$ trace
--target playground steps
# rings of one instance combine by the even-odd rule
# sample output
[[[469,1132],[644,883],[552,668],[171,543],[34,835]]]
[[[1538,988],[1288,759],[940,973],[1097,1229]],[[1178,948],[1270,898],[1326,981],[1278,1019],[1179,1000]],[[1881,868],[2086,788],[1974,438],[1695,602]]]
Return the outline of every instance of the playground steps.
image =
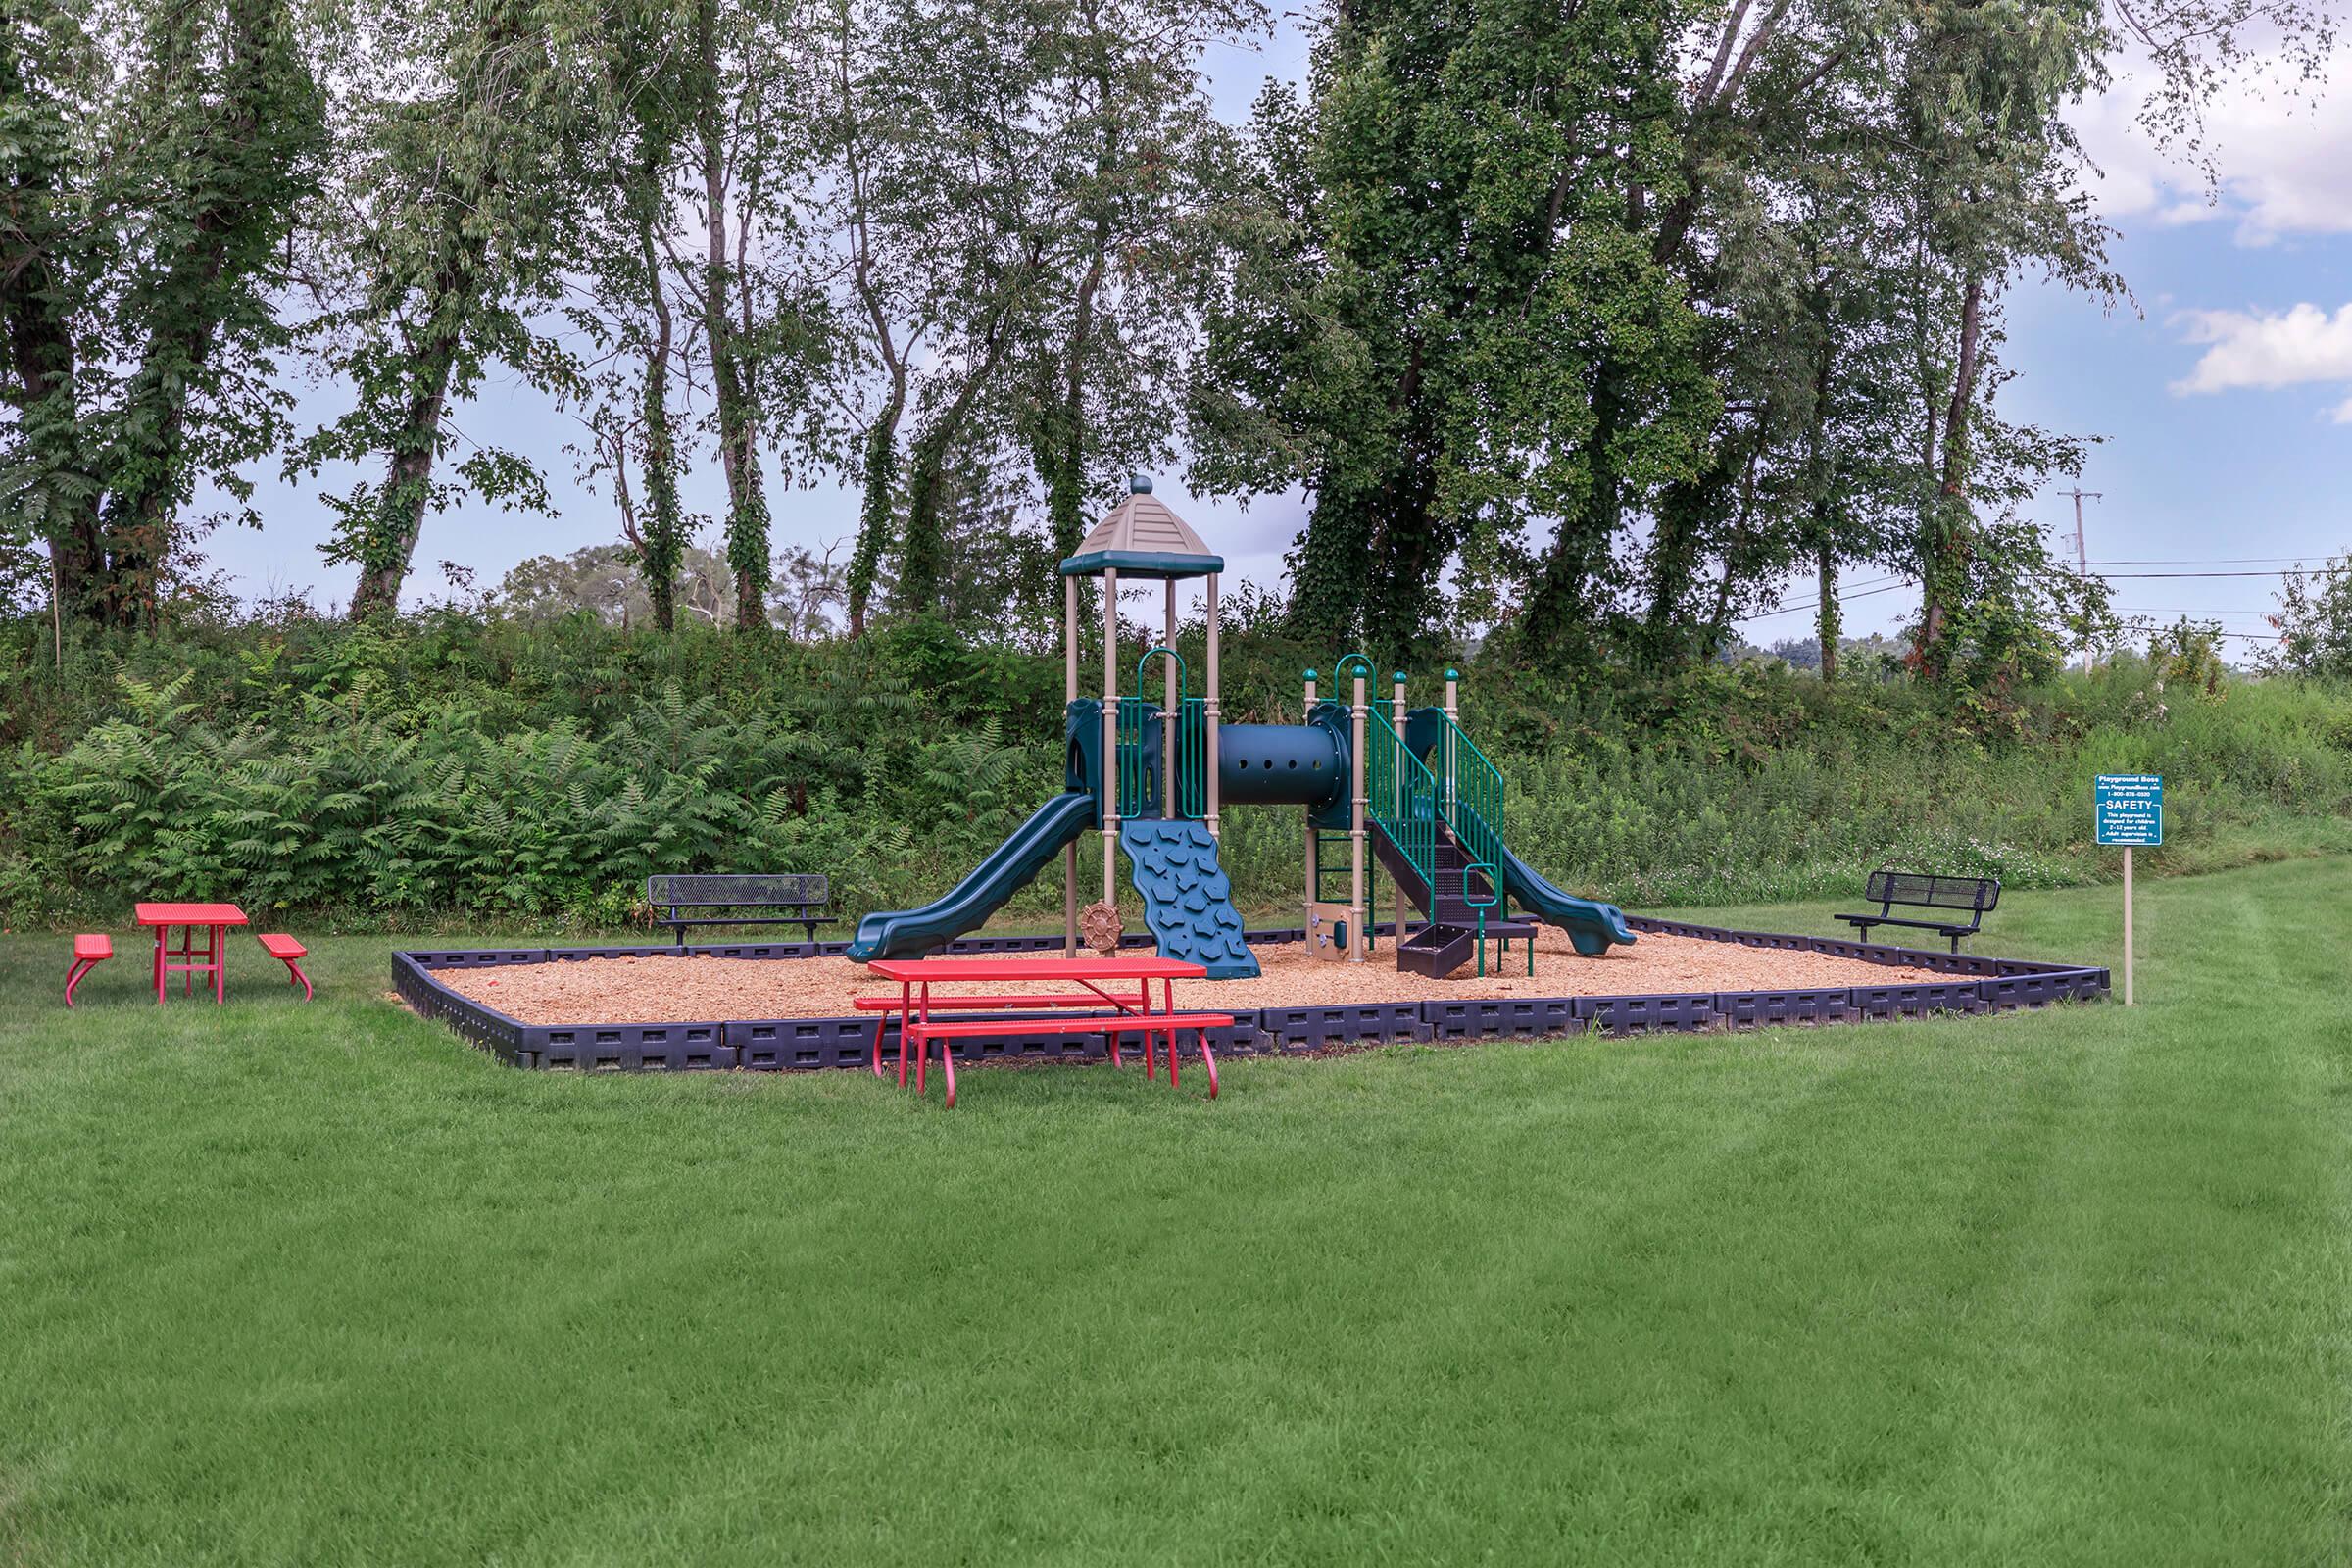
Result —
[[[1475,927],[1478,909],[1468,901],[1473,898],[1483,902],[1495,894],[1488,875],[1469,872],[1467,855],[1445,823],[1439,822],[1436,829],[1434,895],[1399,850],[1375,823],[1367,833],[1379,860],[1424,919],[1441,926]],[[1498,903],[1486,909],[1491,934],[1504,914],[1504,906]]]
[[[1184,820],[1140,819],[1121,822],[1118,836],[1130,862],[1132,885],[1145,904],[1146,920],[1163,956],[1204,964],[1209,979],[1254,978],[1260,973],[1258,961],[1245,941],[1242,919],[1232,906],[1230,882],[1218,860],[1216,843],[1202,822]]]
[[[1445,978],[1470,960],[1475,940],[1473,930],[1449,924],[1429,924],[1396,946],[1397,969],[1431,978]]]

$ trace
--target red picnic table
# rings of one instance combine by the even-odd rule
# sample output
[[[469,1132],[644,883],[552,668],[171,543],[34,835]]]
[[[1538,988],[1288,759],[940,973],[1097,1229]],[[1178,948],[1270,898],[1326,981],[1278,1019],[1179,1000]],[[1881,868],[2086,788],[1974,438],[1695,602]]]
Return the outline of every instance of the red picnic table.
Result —
[[[134,906],[137,925],[156,928],[154,975],[159,1004],[166,999],[169,972],[183,972],[187,994],[191,994],[195,974],[211,974],[217,1004],[224,998],[223,933],[227,928],[248,925],[248,917],[236,905],[223,903],[139,903]],[[195,950],[192,943],[199,927],[209,931],[206,949]],[[173,927],[181,928],[181,943],[176,950],[169,948],[170,933]]]
[[[857,998],[858,1009],[879,1012],[872,1051],[872,1072],[882,1076],[881,1047],[884,1030],[894,1013],[901,1025],[898,1082],[905,1087],[909,1054],[914,1056],[917,1094],[923,1093],[931,1040],[941,1040],[948,1107],[955,1105],[956,1084],[952,1048],[944,1043],[958,1037],[1028,1033],[1046,1035],[1104,1033],[1113,1066],[1120,1065],[1118,1040],[1121,1033],[1143,1033],[1148,1078],[1154,1076],[1154,1041],[1164,1036],[1171,1087],[1178,1087],[1176,1036],[1181,1029],[1198,1031],[1213,1100],[1217,1092],[1216,1068],[1204,1030],[1232,1024],[1230,1014],[1179,1013],[1174,1009],[1172,980],[1204,978],[1202,964],[1142,955],[1105,957],[1026,956],[939,956],[870,961],[869,970],[901,985],[900,995]],[[933,1011],[1061,1009],[1077,1007],[1113,1009],[1099,1016],[1030,1020],[934,1020]],[[1082,990],[934,994],[933,983],[1003,983],[1017,981],[1063,981]],[[1152,982],[1162,982],[1162,1010],[1152,1009]],[[1136,990],[1105,990],[1102,982],[1139,981]]]

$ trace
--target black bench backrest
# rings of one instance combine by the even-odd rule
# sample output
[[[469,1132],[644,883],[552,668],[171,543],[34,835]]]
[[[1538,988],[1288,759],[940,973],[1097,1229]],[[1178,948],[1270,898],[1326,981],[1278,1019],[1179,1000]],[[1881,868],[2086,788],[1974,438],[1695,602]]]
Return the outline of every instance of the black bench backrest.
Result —
[[[1871,874],[1864,897],[1874,903],[1929,907],[1964,909],[1982,913],[1996,907],[2001,885],[1994,879],[1927,874],[1882,869]]]
[[[824,904],[829,896],[829,878],[822,874],[677,874],[650,876],[647,881],[648,905],[666,907],[763,907]]]

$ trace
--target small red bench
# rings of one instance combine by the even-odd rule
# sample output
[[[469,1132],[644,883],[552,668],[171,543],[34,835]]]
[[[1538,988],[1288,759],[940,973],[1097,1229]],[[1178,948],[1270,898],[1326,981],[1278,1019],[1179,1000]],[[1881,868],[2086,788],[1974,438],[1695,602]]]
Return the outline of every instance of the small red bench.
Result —
[[[1107,1005],[1127,1006],[1131,999],[1139,1009],[1149,1004],[1144,999],[1107,996],[1099,992],[1025,995],[1011,1000],[1002,995],[933,995],[927,1004],[935,1009],[1002,1009],[1015,1004],[1024,1008],[1102,1007]],[[901,996],[864,996],[854,999],[855,1010],[879,1012],[887,1015],[878,1019],[870,1054],[871,1070],[876,1078],[883,1077],[881,1049],[890,1014],[900,1011],[905,1002]]]
[[[65,986],[65,1003],[70,1007],[74,1006],[74,993],[80,980],[98,963],[111,958],[114,955],[111,937],[104,934],[77,934],[74,939],[73,960]]]
[[[291,935],[280,933],[263,933],[258,935],[258,941],[270,956],[284,961],[290,973],[290,982],[299,985],[303,992],[305,1002],[312,1000],[313,992],[312,984],[297,961],[307,956],[307,948]]]
[[[1218,1087],[1215,1063],[1205,1036],[1206,1029],[1231,1027],[1235,1019],[1229,1013],[1159,1013],[1115,1014],[1085,1018],[1021,1020],[1001,1018],[938,1021],[918,1017],[902,1022],[901,1072],[910,1044],[914,1054],[917,1095],[923,1093],[931,1040],[1003,1036],[1057,1036],[1104,1033],[1116,1065],[1118,1035],[1137,1033],[1144,1035],[1147,1080],[1155,1076],[1153,1041],[1164,1040],[1170,1088],[1178,1087],[1176,1036],[1181,1031],[1200,1031],[1201,1055],[1209,1076],[1209,1099],[1216,1099]],[[947,1107],[953,1108],[956,1098],[953,1053],[943,1044],[942,1056]]]

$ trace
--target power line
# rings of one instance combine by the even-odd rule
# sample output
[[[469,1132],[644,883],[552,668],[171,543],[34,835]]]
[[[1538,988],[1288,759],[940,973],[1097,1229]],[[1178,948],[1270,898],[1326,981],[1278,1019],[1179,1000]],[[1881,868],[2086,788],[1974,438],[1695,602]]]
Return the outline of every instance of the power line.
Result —
[[[1887,582],[1885,586],[1873,587],[1839,595],[1836,602],[1841,605],[1859,599],[1901,590],[1914,585],[1909,578]],[[1820,600],[1779,608],[1773,611],[1736,617],[1738,621],[1743,622],[1820,609]]]
[[[2333,568],[2284,569],[2246,571],[2239,570],[2222,571],[2139,572],[2100,573],[2106,580],[2172,580],[2236,578],[2322,577],[2333,575]]]

